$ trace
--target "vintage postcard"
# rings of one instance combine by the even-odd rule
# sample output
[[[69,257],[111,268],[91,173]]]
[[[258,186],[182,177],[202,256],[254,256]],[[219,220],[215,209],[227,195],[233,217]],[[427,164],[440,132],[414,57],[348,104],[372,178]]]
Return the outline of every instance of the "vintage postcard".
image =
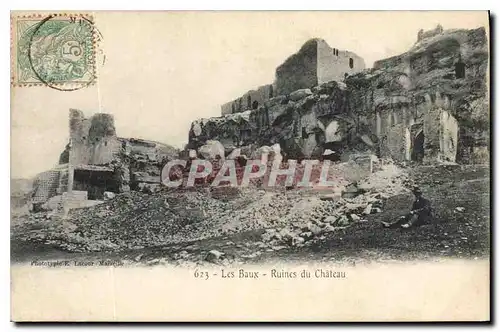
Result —
[[[488,11],[352,12],[330,11],[149,12],[117,11],[47,12],[11,12],[11,319],[16,322],[47,321],[180,321],[187,322],[322,321],[327,322],[490,321],[490,24]]]

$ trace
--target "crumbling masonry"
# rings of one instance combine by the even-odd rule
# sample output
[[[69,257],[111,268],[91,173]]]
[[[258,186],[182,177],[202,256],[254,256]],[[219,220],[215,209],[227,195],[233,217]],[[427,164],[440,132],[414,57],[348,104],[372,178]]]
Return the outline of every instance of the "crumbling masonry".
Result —
[[[82,111],[70,109],[69,116],[70,141],[60,156],[60,165],[53,169],[38,175],[34,182],[33,204],[38,205],[43,204],[49,201],[54,209],[60,204],[67,208],[81,207],[94,204],[118,193],[134,190],[153,192],[160,188],[160,174],[163,164],[167,161],[176,157],[178,153],[174,148],[161,143],[139,139],[129,139],[117,137],[114,125],[114,118],[111,114],[98,113],[86,119]]]
[[[250,90],[242,96],[221,106],[222,115],[242,112],[248,110],[256,110],[268,100],[279,95],[285,95],[299,89],[310,88],[329,81],[342,81],[346,76],[360,71],[365,68],[364,60],[353,52],[332,48],[322,39],[312,39],[305,43],[297,53],[291,56],[282,64],[276,70],[275,77],[275,81],[271,84],[261,86],[254,90]]]
[[[343,159],[349,159],[352,154],[367,152],[401,161],[429,162],[489,163],[489,106],[487,78],[489,52],[485,29],[461,30],[445,30],[439,26],[431,31],[420,31],[413,47],[403,54],[375,62],[373,68],[364,70],[362,59],[351,53],[330,49],[324,41],[317,39],[306,42],[300,50],[276,70],[276,79],[274,84],[258,89],[262,97],[258,98],[250,93],[221,107],[224,116],[194,121],[189,134],[189,148],[196,150],[210,139],[221,142],[227,155],[237,147],[250,152],[261,146],[279,144],[284,157],[296,159],[321,157],[326,151],[334,151]],[[350,68],[350,61],[345,59],[353,59],[354,68]],[[332,61],[338,54],[339,62]],[[245,103],[246,96],[251,102]]]

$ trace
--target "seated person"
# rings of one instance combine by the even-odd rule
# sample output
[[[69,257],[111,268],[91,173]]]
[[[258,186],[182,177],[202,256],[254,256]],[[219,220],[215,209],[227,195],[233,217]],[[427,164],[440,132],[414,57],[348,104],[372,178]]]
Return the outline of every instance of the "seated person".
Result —
[[[430,219],[432,215],[431,206],[430,201],[424,198],[421,191],[419,187],[414,187],[412,191],[415,197],[415,200],[412,206],[410,213],[404,216],[401,216],[396,222],[392,223],[382,222],[383,226],[387,228],[395,228],[400,227],[405,229],[409,228],[413,226],[418,226],[427,223]]]

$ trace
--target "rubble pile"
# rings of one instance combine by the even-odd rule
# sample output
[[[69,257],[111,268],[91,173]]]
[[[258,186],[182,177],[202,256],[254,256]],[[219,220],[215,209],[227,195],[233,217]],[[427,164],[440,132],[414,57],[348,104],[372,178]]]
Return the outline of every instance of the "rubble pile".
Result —
[[[288,216],[284,227],[278,227],[268,228],[262,237],[264,246],[274,247],[278,245],[303,246],[309,241],[319,238],[325,238],[325,234],[335,232],[336,229],[346,227],[355,222],[364,221],[367,215],[382,212],[384,201],[388,198],[408,191],[408,174],[393,163],[389,163],[380,166],[380,170],[356,184],[347,186],[355,190],[344,191],[347,194],[337,200],[322,200],[317,197],[302,200],[301,204],[295,205],[293,210]]]
[[[385,162],[372,176],[346,186],[343,197],[322,196],[323,191],[279,188],[265,190],[253,187],[245,188],[228,188],[230,195],[221,195],[225,188],[196,188],[189,190],[166,191],[150,194],[133,191],[117,195],[101,204],[91,207],[71,210],[66,219],[49,213],[31,214],[22,224],[25,230],[14,229],[15,234],[22,234],[21,240],[49,244],[70,251],[112,251],[128,249],[138,249],[176,243],[180,243],[246,232],[264,230],[262,247],[291,246],[301,246],[312,240],[333,232],[337,229],[365,219],[366,215],[381,212],[386,198],[405,191],[406,173],[394,164]]]
[[[109,240],[85,237],[75,232],[77,226],[73,223],[68,221],[64,221],[58,216],[49,212],[41,212],[27,215],[22,218],[18,219],[16,223],[12,224],[11,231],[12,240],[16,241],[27,242],[50,245],[67,251],[78,252],[111,250],[118,249],[118,246]]]
[[[406,189],[411,187],[408,176],[405,170],[399,167],[390,160],[385,159],[383,164],[380,165],[378,171],[363,179],[358,182],[358,187],[367,192],[380,194],[383,199],[409,191]]]
[[[168,243],[189,241],[197,238],[212,227],[211,222],[214,216],[223,214],[227,209],[227,203],[210,197],[206,192],[194,191],[179,193],[158,193],[154,195],[149,195],[133,192],[119,195],[108,204],[103,204],[92,210],[86,209],[77,210],[70,217],[79,228],[74,232],[85,237],[101,240],[110,240],[121,249],[137,249],[147,246],[153,246]]]
[[[54,218],[48,213],[31,214],[29,218],[19,223],[25,228],[16,227],[12,229],[16,239],[38,243],[50,244],[65,250],[77,252],[131,249],[136,249],[173,243],[185,242],[268,227],[278,222],[282,214],[294,203],[283,198],[281,193],[270,193],[250,189],[244,194],[235,196],[232,200],[212,198],[209,188],[193,191],[147,194],[132,191],[118,195],[115,198],[93,207],[71,210],[67,219],[72,222],[63,222],[60,217]]]

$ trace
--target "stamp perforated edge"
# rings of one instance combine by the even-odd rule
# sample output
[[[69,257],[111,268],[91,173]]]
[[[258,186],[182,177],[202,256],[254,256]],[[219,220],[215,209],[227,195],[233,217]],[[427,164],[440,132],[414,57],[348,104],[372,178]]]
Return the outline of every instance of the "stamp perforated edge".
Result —
[[[97,73],[96,55],[101,39],[100,35],[95,27],[95,22],[93,14],[82,12],[77,13],[69,12],[61,12],[57,13],[53,12],[49,12],[45,13],[19,14],[11,13],[10,32],[11,71],[11,87],[24,87],[47,86],[47,84],[43,82],[21,83],[16,81],[16,62],[17,52],[16,48],[17,44],[16,23],[18,19],[40,19],[40,21],[48,17],[82,17],[88,20],[92,25],[92,57],[91,61],[92,69],[92,81],[83,83],[81,82],[65,82],[51,83],[50,86],[61,87],[83,87],[95,85],[98,78]]]

